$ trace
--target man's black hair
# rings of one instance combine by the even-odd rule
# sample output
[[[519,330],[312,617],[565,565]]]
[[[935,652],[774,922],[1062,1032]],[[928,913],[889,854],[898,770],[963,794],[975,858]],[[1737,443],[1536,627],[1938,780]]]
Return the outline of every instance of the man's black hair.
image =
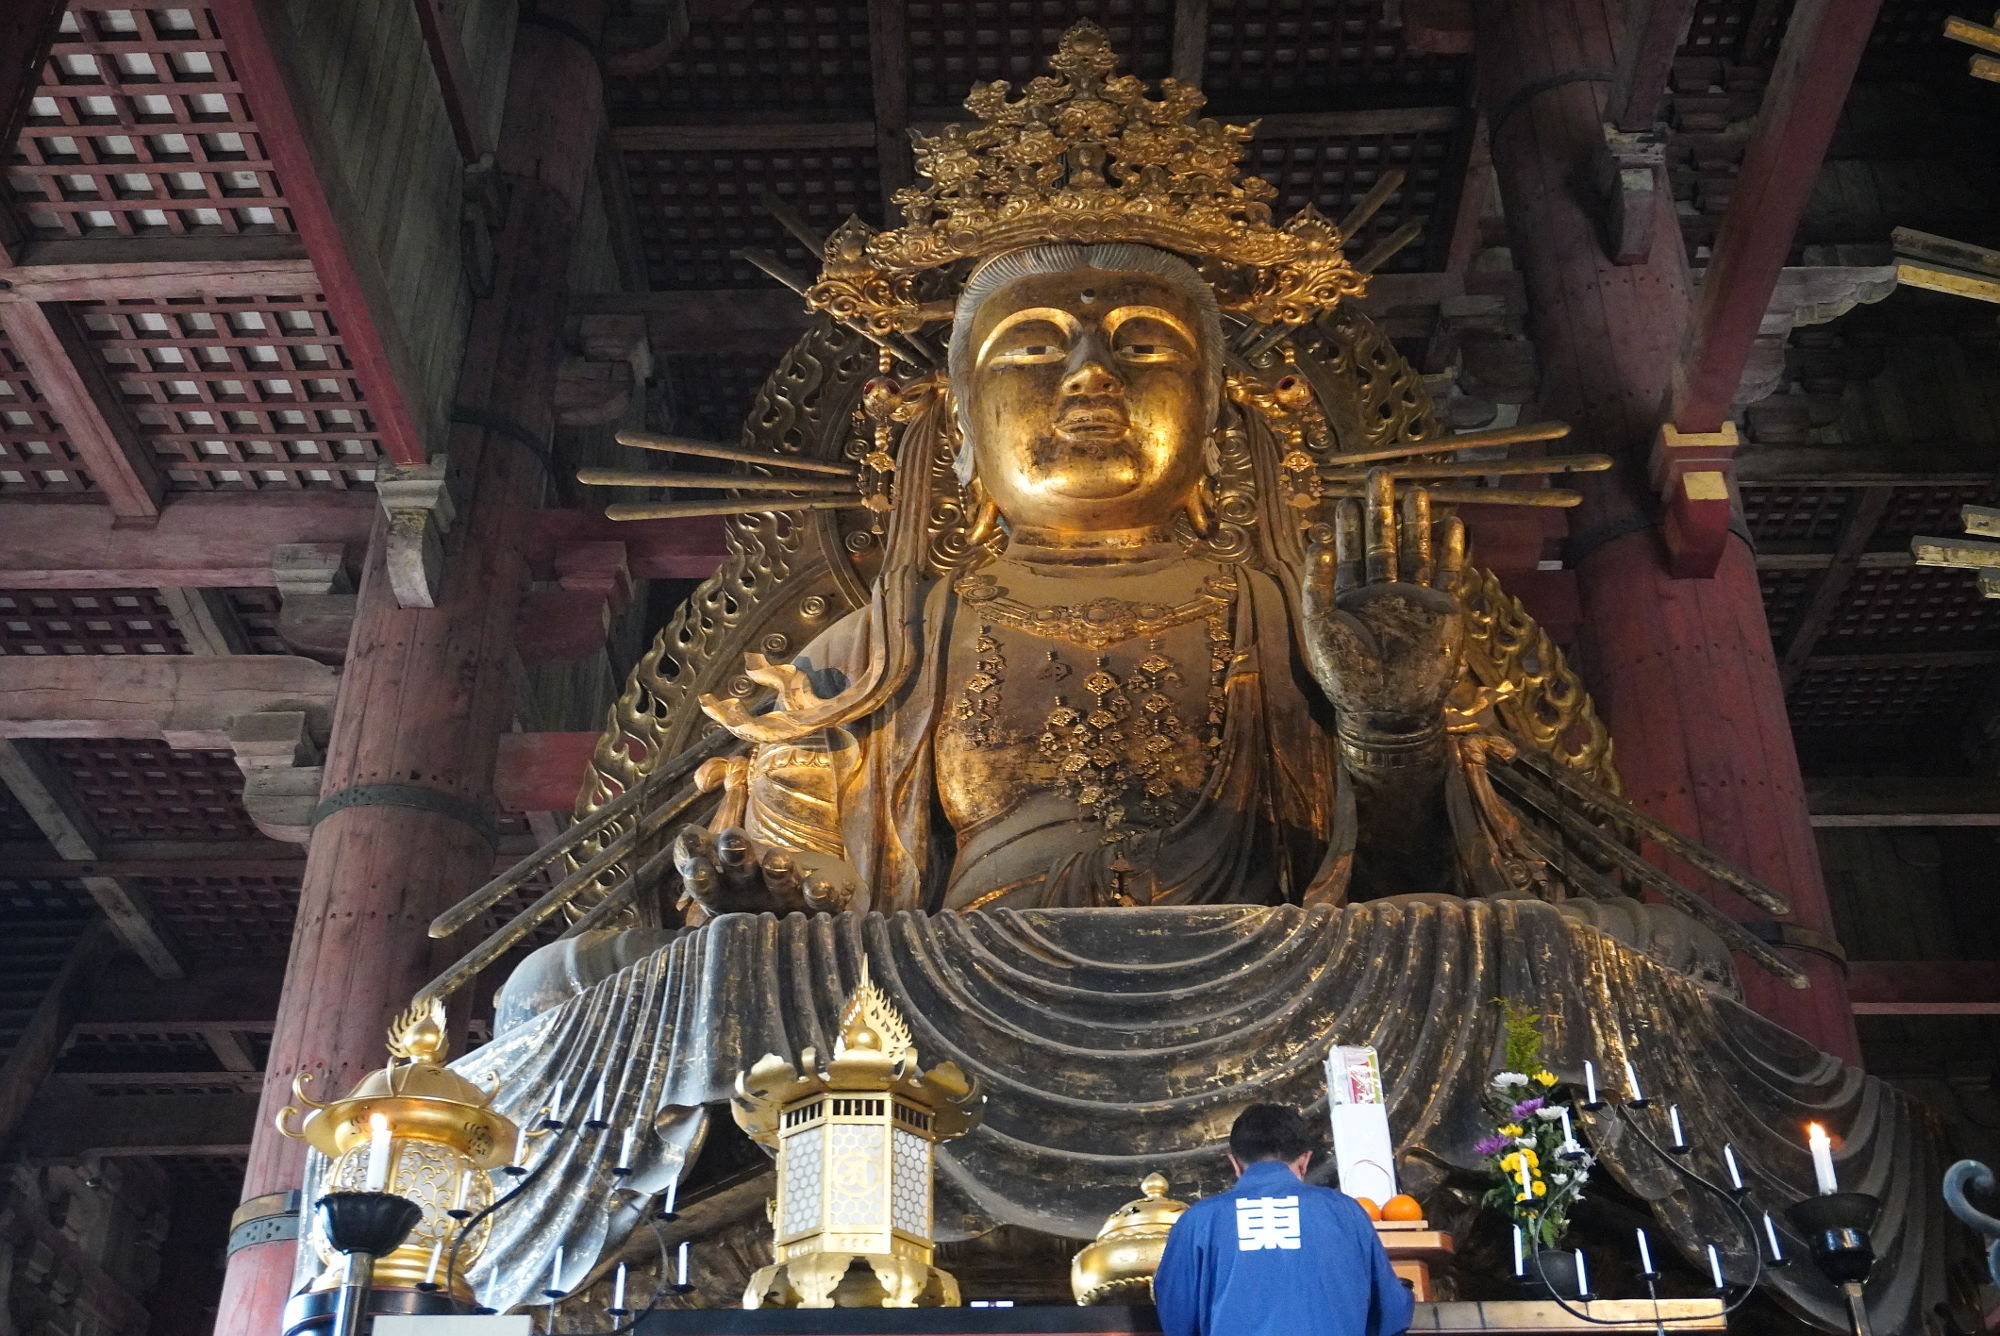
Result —
[[[1229,1139],[1230,1153],[1241,1163],[1248,1164],[1263,1161],[1290,1162],[1314,1149],[1314,1140],[1303,1119],[1291,1108],[1273,1104],[1254,1104],[1243,1110],[1232,1127]]]

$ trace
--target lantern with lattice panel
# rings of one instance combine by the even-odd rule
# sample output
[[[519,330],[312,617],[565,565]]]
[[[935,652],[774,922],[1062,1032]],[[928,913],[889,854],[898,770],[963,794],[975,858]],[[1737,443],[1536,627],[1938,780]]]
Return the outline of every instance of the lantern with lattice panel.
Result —
[[[776,1152],[778,1191],[771,1205],[775,1261],[753,1274],[745,1291],[743,1307],[957,1306],[957,1282],[933,1265],[933,1165],[935,1144],[963,1135],[979,1123],[984,1097],[955,1064],[948,1061],[923,1072],[906,1022],[870,979],[864,966],[862,980],[843,1008],[834,1054],[826,1063],[808,1046],[795,1064],[770,1053],[739,1077],[733,1113],[750,1137]]]

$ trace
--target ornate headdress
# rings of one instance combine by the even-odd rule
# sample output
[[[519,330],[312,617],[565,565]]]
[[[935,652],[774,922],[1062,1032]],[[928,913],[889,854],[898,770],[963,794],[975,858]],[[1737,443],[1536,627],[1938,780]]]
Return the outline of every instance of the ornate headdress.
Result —
[[[1223,308],[1262,325],[1302,325],[1365,289],[1366,277],[1345,259],[1339,229],[1310,205],[1277,227],[1265,202],[1276,193],[1265,180],[1239,175],[1238,162],[1255,127],[1193,118],[1206,101],[1200,90],[1168,77],[1154,98],[1134,75],[1110,76],[1116,62],[1104,29],[1084,21],[1066,32],[1050,65],[1058,73],[1029,80],[1017,98],[1005,80],[977,87],[965,103],[978,123],[952,126],[936,137],[913,135],[917,171],[928,183],[899,190],[894,198],[907,219],[902,227],[878,233],[852,218],[827,241],[823,273],[807,294],[810,306],[883,335],[949,316],[949,303],[925,302],[918,276],[966,260],[1045,242],[1129,242],[1156,246],[1208,264]]]

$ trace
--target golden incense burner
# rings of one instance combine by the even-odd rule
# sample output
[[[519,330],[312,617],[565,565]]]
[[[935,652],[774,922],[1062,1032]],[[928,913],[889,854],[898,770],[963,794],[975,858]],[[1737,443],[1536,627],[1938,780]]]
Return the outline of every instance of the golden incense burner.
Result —
[[[1076,1254],[1071,1267],[1071,1287],[1078,1305],[1152,1302],[1152,1284],[1171,1229],[1188,1204],[1165,1196],[1170,1180],[1155,1171],[1141,1182],[1142,1196],[1112,1212],[1094,1240]]]
[[[298,1073],[293,1082],[294,1097],[310,1111],[296,1127],[300,1108],[288,1104],[275,1119],[281,1134],[308,1142],[331,1162],[321,1183],[325,1192],[377,1189],[417,1202],[423,1214],[403,1245],[375,1262],[375,1285],[406,1289],[431,1280],[465,1303],[474,1298],[465,1276],[485,1245],[485,1225],[459,1243],[460,1218],[483,1210],[495,1198],[490,1171],[506,1165],[517,1141],[516,1124],[489,1107],[494,1095],[446,1069],[442,1000],[416,1003],[391,1026],[388,1045],[392,1061],[363,1078],[345,1098],[323,1105],[305,1094],[312,1074]],[[340,1263],[315,1220],[310,1240],[325,1268],[310,1288],[331,1290],[341,1283]],[[386,1170],[377,1186],[369,1182],[378,1118],[386,1132]],[[455,1266],[442,1265],[457,1245]]]

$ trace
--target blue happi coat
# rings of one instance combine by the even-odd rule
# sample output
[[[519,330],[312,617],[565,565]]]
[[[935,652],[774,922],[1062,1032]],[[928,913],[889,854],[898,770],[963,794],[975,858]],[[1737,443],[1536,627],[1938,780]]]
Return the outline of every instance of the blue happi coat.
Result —
[[[1414,1309],[1410,1292],[1395,1273],[1369,1219],[1355,1200],[1335,1190],[1306,1185],[1282,1162],[1264,1161],[1248,1165],[1233,1190],[1193,1204],[1173,1226],[1153,1284],[1164,1336],[1396,1336],[1407,1329]]]

